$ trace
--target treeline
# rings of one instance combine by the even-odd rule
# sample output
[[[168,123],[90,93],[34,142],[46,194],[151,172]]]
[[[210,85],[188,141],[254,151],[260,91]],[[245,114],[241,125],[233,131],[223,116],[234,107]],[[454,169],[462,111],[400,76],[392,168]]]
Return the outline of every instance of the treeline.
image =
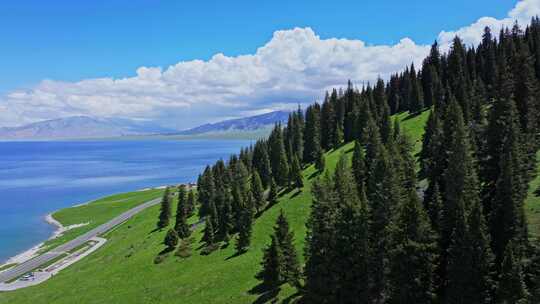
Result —
[[[416,187],[415,164],[397,132],[386,127],[390,123],[376,124],[376,111],[365,120],[367,126],[356,144],[351,170],[345,164],[346,160],[340,161],[333,178],[326,176],[314,185],[314,199],[307,238],[304,295],[307,303],[538,303],[540,296],[540,256],[537,245],[530,242],[524,205],[529,183],[535,175],[540,117],[539,86],[540,23],[537,17],[524,32],[516,25],[511,29],[502,30],[497,40],[493,38],[489,29],[485,29],[482,43],[476,48],[466,48],[456,36],[448,55],[440,55],[435,43],[416,78],[413,66],[389,82],[409,82],[413,85],[408,104],[406,94],[387,95],[387,102],[400,109],[404,101],[412,113],[433,102],[419,155],[421,168],[419,178],[427,181],[426,189]]]
[[[168,247],[161,254],[157,256],[155,262],[157,263],[161,262],[164,258],[162,254],[168,252],[173,251],[180,244],[178,248],[177,255],[184,257],[191,255],[191,240],[187,240],[191,234],[191,228],[187,221],[195,212],[196,206],[196,197],[193,189],[189,189],[189,191],[185,185],[179,185],[174,194],[171,191],[171,187],[167,187],[164,192],[160,204],[160,211],[158,221],[156,224],[156,230],[161,230],[169,227],[173,218],[172,207],[173,195],[176,194],[178,198],[177,203],[176,213],[174,216],[174,224],[173,228],[169,228],[164,239],[164,244]]]
[[[234,234],[239,254],[249,249],[252,224],[256,216],[275,203],[279,192],[284,189],[301,188],[303,184],[301,170],[304,165],[314,163],[324,173],[324,152],[337,148],[346,142],[356,141],[352,160],[342,157],[333,176],[324,175],[313,184],[313,200],[305,251],[306,263],[301,271],[295,262],[296,254],[289,244],[292,236],[285,232],[288,228],[284,218],[279,219],[270,245],[265,252],[262,272],[257,276],[272,288],[287,281],[296,285],[307,303],[536,303],[540,297],[540,255],[536,244],[530,241],[523,204],[536,169],[536,156],[540,141],[540,104],[539,100],[540,58],[540,20],[536,17],[524,31],[517,24],[511,29],[503,29],[496,39],[487,27],[479,47],[468,47],[456,36],[448,54],[441,54],[436,43],[418,71],[414,65],[391,77],[388,83],[380,79],[373,86],[367,85],[358,90],[349,82],[347,88],[327,93],[322,105],[317,103],[291,114],[286,126],[276,125],[268,139],[259,141],[228,159],[207,167],[198,180],[199,216],[206,221],[204,238],[208,254],[222,241],[228,243]],[[407,110],[413,115],[425,109],[431,109],[419,155],[420,169],[418,174],[412,145],[390,115]]]

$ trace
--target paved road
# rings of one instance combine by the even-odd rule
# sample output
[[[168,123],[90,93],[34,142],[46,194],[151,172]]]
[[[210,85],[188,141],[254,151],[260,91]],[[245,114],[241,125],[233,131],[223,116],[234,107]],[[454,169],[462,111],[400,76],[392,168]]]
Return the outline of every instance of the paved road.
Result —
[[[0,282],[4,282],[9,281],[37,268],[61,255],[65,252],[69,251],[89,241],[90,239],[108,231],[118,225],[124,222],[139,212],[149,207],[160,203],[161,199],[160,197],[137,206],[125,212],[109,221],[62,245],[57,247],[50,251],[25,262],[1,273],[0,274]]]

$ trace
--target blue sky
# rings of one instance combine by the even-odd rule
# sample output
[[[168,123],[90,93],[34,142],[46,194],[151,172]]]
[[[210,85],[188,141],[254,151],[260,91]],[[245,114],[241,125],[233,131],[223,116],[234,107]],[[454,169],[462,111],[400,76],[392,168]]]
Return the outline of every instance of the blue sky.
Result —
[[[66,1],[3,1],[0,13],[0,109],[11,113],[0,115],[0,125],[16,125],[28,122],[71,115],[118,116],[141,119],[161,119],[169,124],[186,113],[201,119],[190,118],[175,127],[182,128],[194,123],[282,107],[288,103],[310,102],[318,97],[316,93],[347,80],[366,81],[399,69],[409,62],[422,60],[427,46],[437,38],[445,40],[460,28],[470,44],[475,42],[479,26],[508,24],[510,18],[527,20],[540,6],[540,0],[523,0],[521,6],[515,1],[489,0],[419,1],[258,1],[194,1],[120,0]],[[346,63],[349,67],[329,78],[314,77],[315,73],[325,74],[328,67],[321,56],[331,56],[337,66]],[[181,84],[190,83],[190,75],[194,75],[197,84],[204,83],[194,93]],[[277,77],[294,79],[299,82],[295,88],[286,81],[278,82]],[[256,55],[250,62],[238,57],[243,54]],[[257,54],[257,48],[270,45],[264,55]],[[219,108],[219,115],[209,115],[209,104],[213,110]],[[366,47],[372,45],[389,47],[382,50]],[[273,65],[280,66],[279,73],[274,74]],[[287,43],[295,52],[289,57]],[[254,78],[260,81],[240,86]],[[441,31],[449,31],[448,37],[439,35]],[[168,88],[164,91],[155,93],[157,87]],[[223,57],[212,59],[217,53],[224,53]],[[478,19],[485,16],[493,17],[487,20]],[[180,61],[189,63],[175,67]],[[222,73],[231,73],[231,77],[224,77]],[[337,42],[331,38],[346,38]],[[127,83],[116,81],[125,78]],[[212,94],[202,95],[212,89]]]
[[[116,77],[133,75],[136,68],[142,65],[155,66],[166,66],[182,60],[207,59],[215,53],[222,52],[227,55],[251,53],[269,39],[274,31],[296,27],[311,27],[323,38],[333,37],[356,38],[375,44],[394,44],[404,37],[409,37],[418,43],[431,43],[442,29],[453,29],[472,22],[482,16],[503,17],[514,5],[513,1],[461,0],[447,4],[440,1],[269,1],[261,5],[259,1],[157,1],[153,0],[107,1],[98,0],[90,1],[21,1],[4,1],[0,13],[0,35],[2,42],[0,61],[0,92],[32,85],[45,78],[60,80],[76,80],[93,77],[112,76]]]

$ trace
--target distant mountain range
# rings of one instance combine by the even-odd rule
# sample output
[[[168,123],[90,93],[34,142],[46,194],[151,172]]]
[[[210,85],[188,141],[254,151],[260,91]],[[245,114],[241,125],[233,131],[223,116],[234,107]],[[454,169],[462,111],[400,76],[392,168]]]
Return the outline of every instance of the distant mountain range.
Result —
[[[271,127],[277,122],[286,123],[290,112],[284,111],[275,111],[269,113],[237,119],[232,119],[210,124],[206,124],[190,129],[175,133],[181,135],[196,135],[214,133],[239,132],[254,131]]]
[[[85,138],[103,138],[133,135],[142,135],[166,133],[175,131],[173,130],[161,127],[151,122],[145,121],[138,121],[126,119],[106,118],[98,118],[86,116],[75,116],[38,122],[18,127],[6,127],[0,128],[0,139],[8,140],[13,139],[62,139]]]
[[[130,136],[153,135],[170,135],[193,136],[211,135],[214,136],[225,135],[233,133],[246,133],[266,129],[278,122],[286,123],[289,113],[285,111],[276,111],[269,113],[245,118],[235,119],[209,124],[205,124],[188,130],[180,131],[164,128],[152,122],[126,119],[108,118],[98,118],[87,116],[76,116],[38,122],[18,127],[6,127],[0,128],[0,140],[24,140],[71,139],[106,138]]]

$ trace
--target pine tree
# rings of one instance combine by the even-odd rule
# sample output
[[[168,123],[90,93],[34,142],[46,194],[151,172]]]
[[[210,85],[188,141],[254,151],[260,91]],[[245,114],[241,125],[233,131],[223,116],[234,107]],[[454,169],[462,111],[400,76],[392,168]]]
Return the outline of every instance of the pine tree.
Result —
[[[286,186],[288,182],[289,176],[289,168],[288,161],[286,153],[282,130],[281,126],[277,124],[271,134],[269,139],[270,149],[270,161],[272,169],[272,174],[276,182],[280,186]]]
[[[475,201],[470,211],[468,219],[470,240],[471,252],[471,260],[472,264],[468,275],[470,295],[472,303],[490,303],[493,297],[495,284],[492,273],[494,258],[490,245],[490,239],[482,207],[479,201]]]
[[[198,197],[200,204],[199,217],[204,217],[209,214],[210,210],[210,204],[215,198],[215,186],[213,173],[210,167],[211,166],[207,166],[204,171],[202,175],[198,178]]]
[[[214,202],[210,202],[210,207],[209,205],[210,213],[205,217],[212,221],[212,226],[214,230],[215,232],[217,228],[221,226],[220,219],[220,218],[216,205],[215,206]]]
[[[389,255],[390,262],[389,269],[389,286],[388,303],[432,303],[435,297],[434,292],[434,281],[435,261],[437,249],[435,238],[426,213],[422,207],[415,191],[410,191],[409,196],[400,206],[395,221],[390,229],[391,239],[391,245]]]
[[[411,82],[411,89],[410,110],[411,112],[416,113],[420,112],[424,107],[424,102],[423,98],[420,84],[417,78],[417,75],[414,66],[414,64],[411,64],[410,76]]]
[[[335,133],[335,129],[337,126],[336,117],[334,108],[334,104],[331,100],[337,100],[337,94],[335,90],[333,90],[331,98],[327,95],[322,105],[321,112],[321,145],[324,150],[329,150],[333,148],[333,144],[336,142],[334,138]]]
[[[412,96],[412,89],[411,74],[408,67],[407,66],[401,77],[400,86],[400,94],[401,96],[400,103],[398,111],[406,111],[410,109],[410,107]]]
[[[355,141],[354,150],[352,160],[352,168],[356,183],[358,187],[358,193],[365,192],[366,170],[367,170],[363,148],[359,142],[360,141]]]
[[[382,107],[380,120],[379,125],[381,136],[383,143],[387,144],[391,139],[392,133],[393,135],[392,126],[392,122],[390,116],[390,110],[386,102],[380,107]]]
[[[439,173],[436,167],[436,159],[437,155],[441,149],[442,138],[443,134],[442,125],[440,121],[439,116],[436,112],[432,110],[429,115],[426,124],[424,133],[422,137],[422,148],[419,156],[419,160],[421,169],[419,174],[422,179],[429,176],[438,175]]]
[[[342,125],[338,123],[335,129],[334,140],[333,144],[332,145],[333,148],[336,149],[342,144],[344,136],[344,133]]]
[[[255,170],[259,175],[261,179],[264,188],[269,188],[272,176],[269,154],[268,153],[268,146],[267,142],[258,140],[256,143],[253,150],[253,166]]]
[[[295,286],[299,286],[300,272],[300,267],[297,254],[294,245],[294,233],[290,230],[288,222],[282,210],[281,210],[276,222],[274,229],[274,233],[275,239],[278,243],[278,247],[282,254],[281,269],[282,273],[280,275],[285,283],[287,282]]]
[[[203,236],[202,240],[205,242],[207,247],[209,246],[213,246],[215,243],[214,226],[213,228],[212,220],[208,217],[206,217],[205,222],[205,227]]]
[[[274,235],[272,235],[270,244],[264,251],[262,264],[262,269],[256,276],[257,280],[258,278],[266,288],[271,289],[278,287],[281,283],[285,280],[283,276],[284,271],[283,254],[279,245],[279,244]]]
[[[292,149],[294,153],[298,159],[300,163],[302,163],[304,154],[304,138],[303,133],[304,135],[305,122],[303,112],[299,105],[297,111],[293,115],[294,118],[293,123],[293,127],[290,132],[291,132],[291,143]]]
[[[187,223],[188,209],[187,203],[185,186],[183,185],[179,187],[178,196],[178,203],[176,213],[176,221],[174,229],[176,232],[179,238],[183,239],[189,236],[191,232],[189,225]]]
[[[433,229],[436,233],[440,234],[441,224],[441,216],[443,207],[443,203],[441,195],[439,188],[438,183],[434,183],[432,190],[432,192],[429,197],[427,196],[424,197],[424,206],[427,212]]]
[[[306,263],[304,272],[306,277],[305,288],[305,299],[307,303],[336,303],[337,301],[333,287],[337,285],[336,274],[334,267],[335,253],[331,248],[335,248],[335,222],[337,210],[337,202],[331,179],[327,176],[315,181],[312,187],[313,195],[313,202],[309,219],[307,225],[308,231],[306,237],[306,247],[305,249]]]
[[[293,156],[291,167],[291,181],[297,189],[298,188],[302,188],[304,184],[303,183],[302,169],[301,168],[300,163],[296,156]]]
[[[230,235],[234,232],[235,226],[235,222],[234,215],[231,204],[232,199],[228,193],[228,198],[224,203],[219,214],[220,217],[217,236],[217,239],[223,240],[224,242],[228,243],[230,239]]]
[[[515,56],[513,56],[511,63],[513,71],[515,100],[518,112],[521,129],[524,133],[529,135],[533,138],[537,135],[539,124],[537,118],[538,116],[536,103],[538,103],[538,81],[535,76],[533,67],[532,66],[533,62],[530,58],[529,48],[522,44],[519,38],[517,40],[519,44]],[[535,165],[534,159],[533,157],[533,165]]]
[[[316,103],[306,109],[306,114],[305,129],[304,133],[305,143],[303,161],[307,163],[315,162],[322,149],[321,144],[321,121],[320,107],[318,103]]]
[[[317,157],[316,160],[315,166],[318,171],[320,172],[324,172],[326,163],[325,162],[325,158],[324,153],[320,152]]]
[[[515,249],[513,243],[509,242],[505,251],[501,269],[501,273],[499,279],[499,283],[496,296],[496,303],[504,304],[508,303],[523,304],[527,304],[528,292],[524,282],[521,264],[519,260],[514,253]]]
[[[278,188],[273,178],[271,181],[268,199],[269,206],[273,206],[273,205],[277,204],[278,194]]]
[[[170,251],[171,251],[178,245],[178,241],[179,239],[177,234],[175,230],[173,229],[169,229],[166,235],[164,240],[164,244],[167,246],[167,250]]]
[[[527,191],[527,183],[526,174],[523,169],[523,159],[520,141],[520,134],[517,123],[517,117],[514,103],[509,99],[507,104],[506,114],[502,117],[505,128],[499,132],[503,136],[498,154],[499,163],[497,169],[498,174],[495,184],[491,184],[493,188],[486,190],[492,193],[491,199],[490,228],[492,240],[492,245],[496,258],[497,266],[502,262],[504,252],[507,245],[511,240],[515,239],[515,246],[520,247],[526,244],[528,235],[523,206]]]
[[[241,212],[238,235],[235,246],[237,253],[243,253],[247,251],[250,245],[251,241],[252,228],[253,216],[251,208],[247,205]]]
[[[388,90],[387,88],[388,101],[387,101],[390,108],[390,113],[393,114],[397,113],[399,109],[400,100],[399,83],[399,76],[396,74],[392,75],[391,74],[390,80],[388,84]]]
[[[376,153],[366,158],[367,162],[371,166],[368,170],[367,187],[368,200],[370,205],[370,237],[372,252],[370,267],[372,282],[371,298],[375,301],[382,301],[387,287],[387,278],[385,274],[388,267],[388,253],[387,251],[389,239],[388,232],[390,222],[393,216],[393,209],[399,205],[400,198],[402,191],[399,186],[398,179],[387,151],[380,143],[375,142],[373,145],[368,145],[368,155],[372,154],[371,149]]]
[[[515,150],[509,150],[504,153],[501,160],[501,172],[497,182],[493,209],[491,215],[490,223],[493,241],[492,244],[497,260],[497,265],[502,262],[504,252],[507,245],[511,240],[516,239],[515,246],[523,246],[526,241],[528,233],[525,221],[524,222],[523,198],[520,194],[520,188],[523,182],[518,172],[520,167],[515,164],[519,164]]]
[[[370,130],[368,124],[374,123],[374,119],[368,102],[364,101],[360,104],[359,113],[357,119],[355,128],[358,133],[354,138],[359,140],[361,144],[365,144],[368,140],[370,135],[369,132]]]
[[[449,282],[445,292],[445,298],[454,299],[466,299],[469,295],[463,292],[463,288],[468,285],[464,279],[469,270],[471,257],[468,226],[466,219],[466,215],[470,208],[479,202],[478,182],[474,160],[472,154],[468,133],[466,129],[461,108],[454,98],[448,106],[444,124],[446,147],[448,155],[448,166],[443,175],[444,184],[443,201],[440,228],[441,263],[439,267],[439,274],[442,281],[446,278]]]
[[[349,163],[347,155],[343,153],[341,154],[334,173],[334,188],[339,200],[340,205],[346,202],[350,201],[354,201],[358,204],[358,195],[356,192],[357,187],[354,182],[354,177],[351,171],[348,167],[348,163]]]
[[[187,202],[186,200],[187,212],[187,216],[189,217],[193,215],[196,207],[195,205],[196,203],[195,192],[192,190],[191,189],[188,193]]]
[[[470,239],[463,201],[459,201],[454,207],[453,214],[454,222],[448,248],[445,252],[447,257],[444,260],[446,268],[445,276],[446,280],[444,295],[445,303],[471,303],[469,284],[469,272],[473,266],[471,252],[469,243]]]
[[[161,206],[160,210],[159,219],[157,223],[157,228],[161,230],[169,225],[169,222],[171,214],[171,207],[169,195],[169,188],[167,187],[163,195],[161,202]]]
[[[260,209],[265,205],[264,192],[264,191],[261,180],[258,173],[255,171],[252,176],[251,181],[251,186],[250,191],[251,191],[257,212],[260,212]]]
[[[435,98],[436,100],[435,91],[436,83],[438,82],[438,78],[437,71],[435,67],[432,63],[431,57],[428,57],[424,60],[421,73],[422,77],[421,76],[422,87],[424,95],[424,100],[425,106],[429,107],[435,104]],[[436,48],[436,43],[432,48],[435,46]]]
[[[370,276],[369,267],[370,261],[369,216],[366,197],[363,186],[359,195],[357,192],[357,186],[354,182],[354,178],[351,171],[347,166],[347,158],[343,155],[336,168],[334,183],[339,201],[339,209],[336,217],[335,238],[335,252],[336,256],[334,269],[336,273],[337,286],[333,286],[338,303],[347,303],[356,298],[357,303],[369,303],[370,299],[369,290],[369,280]]]
[[[416,159],[413,155],[414,146],[413,145],[407,134],[400,134],[393,137],[397,137],[387,145],[393,159],[394,165],[399,183],[401,185],[402,195],[403,198],[407,198],[410,191],[416,191],[417,184],[416,175]]]
[[[448,105],[447,116],[444,122],[445,143],[448,155],[448,166],[443,175],[444,182],[443,209],[441,226],[442,250],[447,250],[456,220],[456,212],[461,203],[467,211],[475,200],[479,199],[477,174],[476,174],[474,160],[471,153],[471,148],[467,130],[466,131],[461,108],[454,98]]]
[[[482,42],[479,48],[483,62],[482,78],[487,87],[488,97],[492,98],[496,96],[495,90],[497,75],[495,53],[495,42],[492,37],[491,30],[489,27],[485,27]]]

